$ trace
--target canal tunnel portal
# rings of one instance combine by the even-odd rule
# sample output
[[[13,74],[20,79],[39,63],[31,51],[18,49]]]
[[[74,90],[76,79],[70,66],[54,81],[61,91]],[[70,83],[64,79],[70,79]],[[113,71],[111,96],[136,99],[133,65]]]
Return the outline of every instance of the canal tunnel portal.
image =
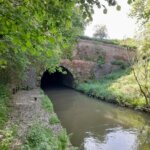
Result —
[[[72,74],[69,70],[64,67],[61,67],[62,71],[61,72],[57,70],[55,71],[57,72],[51,73],[47,70],[43,73],[41,80],[41,88],[56,87],[62,86],[73,87],[74,83],[74,78]]]

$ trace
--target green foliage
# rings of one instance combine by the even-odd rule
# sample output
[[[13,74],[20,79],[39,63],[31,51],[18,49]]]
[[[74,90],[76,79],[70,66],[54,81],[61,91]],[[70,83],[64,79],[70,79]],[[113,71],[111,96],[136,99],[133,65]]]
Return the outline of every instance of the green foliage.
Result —
[[[62,150],[63,150],[67,147],[68,143],[68,138],[66,130],[63,130],[59,133],[58,138],[60,142],[60,146]]]
[[[100,67],[104,64],[105,64],[105,60],[103,56],[99,56],[98,61],[97,62]]]
[[[5,66],[6,67],[1,67],[0,65],[0,73],[1,79],[0,77],[0,82],[4,84],[10,83],[12,82],[16,84],[22,79],[20,78],[24,79],[24,75],[23,77],[24,72],[27,67],[27,66],[29,63],[27,58],[24,53],[18,52],[17,55],[12,51],[8,51],[10,52],[0,54],[0,59],[2,58],[7,62]]]
[[[150,21],[150,0],[135,0],[137,1],[132,1],[132,9],[130,15],[131,16],[136,18],[137,20],[138,21],[144,23],[144,24]],[[131,3],[131,0],[130,1]]]
[[[140,56],[141,54],[143,58],[144,54],[147,58],[150,57],[149,50],[150,52],[150,41],[149,43],[150,39],[150,22],[147,24],[146,25],[143,32],[140,34],[139,33],[140,38],[138,44],[139,48],[138,49],[139,54],[140,52]]]
[[[90,81],[87,83],[82,83],[78,85],[77,89],[91,96],[93,96],[109,102],[118,103],[122,105],[126,105],[134,107],[142,107],[145,105],[145,101],[143,96],[139,93],[138,85],[137,85],[133,75],[130,69],[125,69],[127,70],[120,70],[116,72],[110,74],[99,80]]]
[[[12,126],[12,127],[8,129],[6,127],[6,129],[4,128],[9,118],[8,119],[9,115],[10,111],[11,111],[9,105],[8,107],[11,97],[10,91],[9,91],[7,86],[1,83],[0,86],[0,135],[4,136],[3,137],[0,142],[0,149],[3,150],[10,150],[10,146],[13,140],[15,135],[16,135],[16,126]]]
[[[125,47],[129,49],[129,50],[133,50],[137,49],[137,41],[136,40],[131,38],[126,38],[128,39],[118,40],[117,41],[119,44],[120,45]]]
[[[107,11],[107,7],[106,4],[101,1],[97,0],[78,0],[79,5],[81,10],[82,10],[83,14],[83,17],[87,19],[88,20],[92,20],[92,15],[94,12],[93,6],[95,6],[95,4],[98,8],[102,8],[103,9],[103,13],[106,14],[108,10]],[[117,2],[116,0],[106,0],[106,2],[107,2],[109,6],[116,6],[117,11],[118,10],[122,9],[121,8]]]
[[[127,72],[123,70],[118,71],[120,72],[115,72],[110,74],[99,80],[90,81],[86,83],[83,83],[79,84],[79,86],[77,88],[82,91],[92,96],[100,97],[101,98],[106,98],[107,100],[111,99],[110,100],[114,98],[113,94],[109,91],[109,88],[111,85],[113,83],[119,78],[122,76],[127,74]]]
[[[144,98],[145,98],[146,104],[148,107],[150,103],[150,93],[149,89],[150,83],[149,84],[150,78],[149,72],[150,70],[150,41],[149,43],[150,39],[150,0],[138,0],[132,3],[132,10],[130,14],[131,16],[136,18],[139,23],[141,23],[142,28],[142,32],[140,33],[138,33],[138,50],[136,55],[134,59],[134,64],[132,68],[135,79],[139,88],[139,91]],[[140,29],[138,30],[141,30],[141,26]]]
[[[5,124],[8,119],[8,115],[10,110],[8,106],[8,105],[10,98],[10,93],[7,88],[7,87],[1,84],[0,87],[0,129],[2,129],[3,128]]]
[[[47,0],[43,2],[41,1],[30,1],[26,0],[20,1],[9,1],[1,1],[0,4],[0,74],[5,71],[8,75],[9,82],[13,80],[14,83],[17,83],[21,80],[24,73],[29,66],[31,66],[48,69],[52,72],[54,72],[60,61],[61,55],[61,51],[66,50],[67,53],[71,49],[71,46],[75,40],[77,35],[82,33],[81,30],[83,30],[83,23],[81,17],[79,11],[76,11],[75,1],[69,1],[65,3],[61,0]],[[16,81],[17,78],[19,81]]]
[[[2,72],[6,72],[8,77],[8,82],[19,84],[20,80],[24,79],[26,77],[24,75],[27,68],[31,67],[47,69],[52,72],[57,68],[60,62],[61,57],[70,58],[72,52],[71,50],[73,46],[77,36],[83,34],[84,23],[91,19],[92,12],[94,13],[93,9],[94,5],[99,7],[103,6],[104,12],[108,11],[107,10],[106,6],[101,3],[97,0],[74,0],[70,1],[56,0],[46,0],[42,1],[36,0],[23,0],[19,1],[11,0],[1,0],[0,3],[0,75]],[[107,3],[111,6],[116,6],[119,8],[116,1],[107,0]]]
[[[65,58],[70,59],[72,58],[72,52],[74,49],[74,47],[77,41],[78,36],[83,35],[83,32],[85,24],[86,24],[82,17],[82,12],[77,8],[73,10],[73,13],[71,17],[72,23],[72,28],[70,28],[66,30],[63,31],[63,36],[67,37],[68,39],[65,44],[62,43],[63,48],[62,51],[62,58],[67,59]]]
[[[150,90],[149,92],[150,84],[150,51],[146,49],[144,51],[143,47],[142,50],[137,52],[136,57],[135,55],[134,65],[132,65],[132,68],[133,74],[139,88],[139,92],[142,94],[145,99],[145,102],[148,107],[150,104]]]
[[[0,135],[2,135],[2,138],[0,142],[0,149],[5,150],[9,150],[10,148],[10,146],[12,142],[15,135],[16,131],[14,127],[9,128],[11,129],[6,129],[4,128],[9,118],[9,116],[10,110],[11,112],[9,105],[8,107],[11,97],[10,90],[9,92],[8,87],[1,82],[0,83]]]
[[[24,150],[55,150],[53,149],[60,150],[64,150],[68,146],[68,142],[69,142],[67,134],[65,130],[59,131],[61,132],[57,135],[54,135],[54,134],[51,129],[47,128],[43,126],[42,126],[38,123],[39,124],[35,124],[28,130],[25,143],[24,144],[21,149]]]
[[[1,140],[0,145],[0,149],[3,150],[10,150],[10,147],[13,141],[15,135],[13,129],[7,129],[0,131],[0,134],[4,136],[5,137]]]
[[[126,62],[122,60],[114,60],[116,61],[112,61],[111,64],[120,66],[121,69],[125,69],[130,66],[129,65],[127,62]]]
[[[52,103],[48,97],[49,96],[43,95],[42,105],[45,110],[49,112],[53,112],[53,104]]]
[[[45,129],[41,126],[37,124],[35,125],[34,125],[28,130],[27,137],[26,138],[29,143],[29,146],[32,147],[37,147],[41,142],[41,141],[46,139],[47,133],[48,132],[45,132],[47,130],[43,130]],[[51,129],[50,131],[49,129],[48,133],[51,135],[52,133]]]
[[[55,114],[51,116],[49,120],[49,123],[52,124],[56,124],[60,123],[60,121],[57,116],[56,114]]]

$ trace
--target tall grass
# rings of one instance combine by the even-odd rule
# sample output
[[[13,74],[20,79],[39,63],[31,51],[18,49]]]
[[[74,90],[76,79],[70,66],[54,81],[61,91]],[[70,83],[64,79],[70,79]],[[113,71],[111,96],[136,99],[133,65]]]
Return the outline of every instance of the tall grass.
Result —
[[[140,93],[139,90],[138,86],[130,69],[129,68],[125,70],[121,70],[117,71],[105,76],[104,78],[97,80],[92,80],[86,83],[82,83],[78,85],[77,89],[91,96],[107,101],[115,103],[118,103],[122,105],[126,105],[134,107],[141,107],[145,105],[145,103],[144,99]]]
[[[58,115],[54,114],[50,117],[49,122],[51,124],[56,124],[60,123],[60,121],[57,116]]]
[[[47,111],[49,112],[53,112],[53,105],[49,98],[47,97],[49,96],[43,95],[42,104],[43,108]]]

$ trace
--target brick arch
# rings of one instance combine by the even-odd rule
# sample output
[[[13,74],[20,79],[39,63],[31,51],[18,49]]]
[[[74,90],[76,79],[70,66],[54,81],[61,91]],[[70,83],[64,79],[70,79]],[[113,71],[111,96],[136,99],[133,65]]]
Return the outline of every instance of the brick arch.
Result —
[[[67,73],[71,74],[74,80],[76,79],[75,73],[74,73],[73,69],[65,65],[61,64],[60,64],[59,68],[60,67],[63,69],[65,70],[63,71],[67,71]]]
[[[59,66],[62,68],[62,72],[57,70],[53,73],[49,73],[48,70],[44,71],[41,77],[40,84],[41,88],[44,88],[54,86],[61,86],[74,87],[74,83],[75,83],[73,74],[72,74],[70,70],[69,72],[69,69],[61,65]]]
[[[60,65],[68,69],[72,74],[74,78],[75,82],[75,83],[82,82],[86,81],[92,78],[93,76],[93,74],[96,64],[95,62],[80,60],[73,60],[65,59],[61,61]]]

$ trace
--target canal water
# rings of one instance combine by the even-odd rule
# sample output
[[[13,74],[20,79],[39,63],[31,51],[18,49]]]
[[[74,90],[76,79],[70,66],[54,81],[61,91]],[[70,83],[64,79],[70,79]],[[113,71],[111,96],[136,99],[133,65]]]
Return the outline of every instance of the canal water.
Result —
[[[68,134],[70,134],[71,139],[71,143],[75,146],[79,147],[79,150],[150,150],[150,115],[148,114],[135,111],[125,108],[119,107],[115,105],[106,103],[96,99],[89,97],[74,90],[62,87],[64,88],[53,88],[45,89],[45,92],[53,102],[54,108],[63,126],[63,127],[67,129]]]

